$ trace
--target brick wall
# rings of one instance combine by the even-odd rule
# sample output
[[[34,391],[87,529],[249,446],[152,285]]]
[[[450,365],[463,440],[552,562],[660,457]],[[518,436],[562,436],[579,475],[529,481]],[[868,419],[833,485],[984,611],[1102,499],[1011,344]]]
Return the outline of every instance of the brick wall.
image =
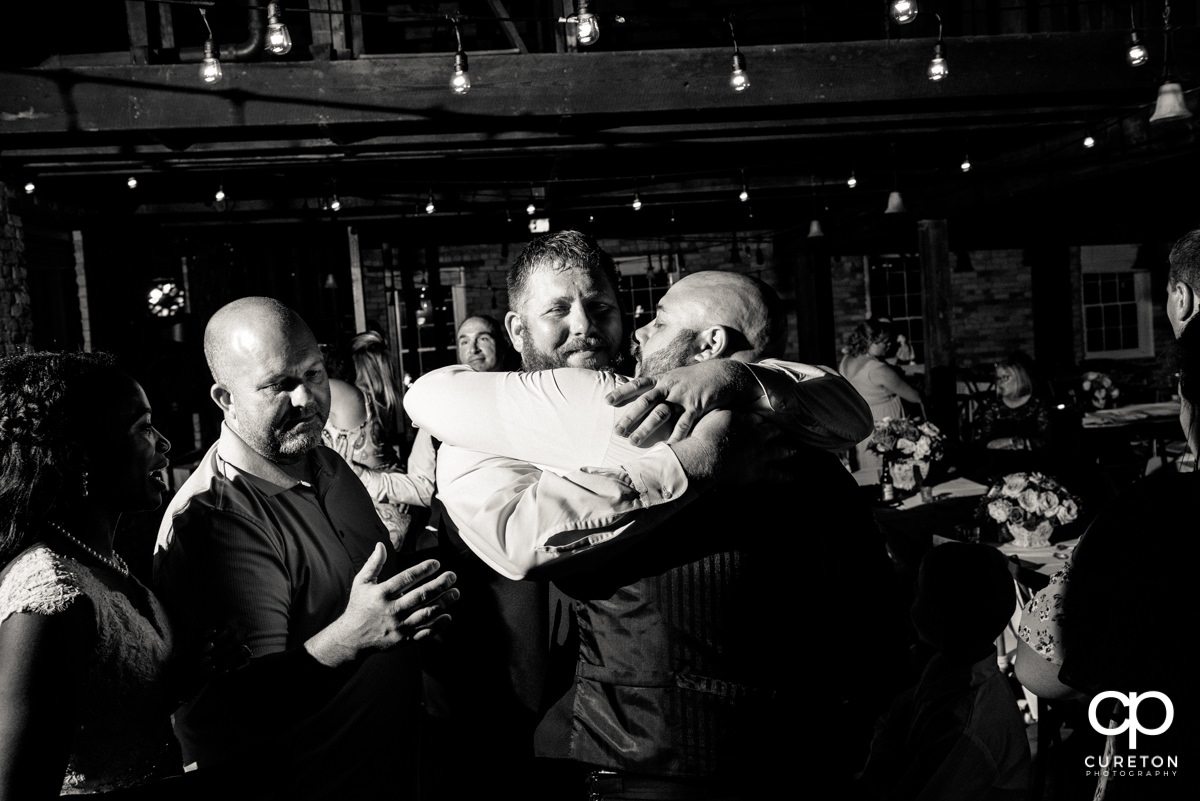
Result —
[[[960,368],[991,364],[1010,352],[1021,350],[1034,358],[1033,315],[1031,298],[1032,274],[1020,250],[970,251],[969,258],[971,269],[951,272],[952,312],[951,328],[957,363]]]
[[[0,183],[0,222],[2,229],[0,236],[0,355],[8,355],[19,352],[29,347],[32,341],[32,321],[22,223],[20,216],[13,211],[12,204],[15,194],[5,185]]]

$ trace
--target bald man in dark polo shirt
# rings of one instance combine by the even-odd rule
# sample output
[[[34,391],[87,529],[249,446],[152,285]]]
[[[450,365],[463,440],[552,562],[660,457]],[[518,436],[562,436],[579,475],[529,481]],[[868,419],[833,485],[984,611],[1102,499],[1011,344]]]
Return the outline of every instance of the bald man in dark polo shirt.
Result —
[[[415,795],[421,680],[410,644],[447,622],[446,608],[458,595],[451,572],[431,579],[440,567],[433,559],[402,572],[367,493],[341,457],[319,444],[330,401],[328,381],[316,339],[300,317],[277,300],[251,297],[232,302],[214,314],[205,332],[205,351],[214,379],[211,395],[224,414],[221,436],[171,503],[161,526],[155,556],[155,585],[182,625],[183,636],[195,639],[210,630],[235,626],[252,655],[249,666],[215,679],[173,718],[187,768],[230,772],[244,797],[392,799]]]

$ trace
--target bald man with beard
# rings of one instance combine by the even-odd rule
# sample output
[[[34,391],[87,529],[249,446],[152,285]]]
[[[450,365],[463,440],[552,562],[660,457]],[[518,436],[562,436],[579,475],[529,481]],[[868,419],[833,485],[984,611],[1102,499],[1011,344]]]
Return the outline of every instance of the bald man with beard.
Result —
[[[235,300],[215,313],[206,327],[204,349],[214,380],[210,395],[224,415],[220,437],[169,505],[160,529],[154,560],[155,587],[173,614],[183,639],[199,649],[207,631],[234,628],[252,655],[247,667],[215,678],[173,716],[187,769],[229,775],[230,797],[306,799],[414,797],[421,694],[411,642],[424,639],[450,619],[444,610],[459,596],[451,572],[432,578],[440,566],[431,559],[403,572],[368,495],[343,459],[319,443],[331,400],[322,355],[311,331],[295,312],[270,297]]]
[[[570,756],[592,770],[592,798],[761,798],[795,776],[793,760],[802,756],[824,766],[827,778],[846,778],[868,736],[862,724],[882,705],[878,666],[898,658],[900,641],[892,573],[881,536],[846,470],[829,450],[860,439],[854,404],[836,413],[838,384],[820,369],[762,359],[780,354],[784,329],[777,295],[758,280],[734,273],[701,271],[683,278],[661,299],[654,319],[636,332],[637,378],[630,381],[610,372],[569,368],[493,376],[474,376],[453,368],[419,379],[405,401],[412,418],[445,443],[438,474],[441,497],[462,538],[483,561],[508,578],[551,578],[574,598],[581,639],[574,689]],[[818,722],[825,734],[811,747],[804,721]],[[792,374],[793,393],[777,391],[778,372]],[[502,425],[478,424],[484,409]],[[672,432],[671,408],[684,410]],[[786,433],[772,439],[768,419]],[[632,400],[629,414],[611,404]]]

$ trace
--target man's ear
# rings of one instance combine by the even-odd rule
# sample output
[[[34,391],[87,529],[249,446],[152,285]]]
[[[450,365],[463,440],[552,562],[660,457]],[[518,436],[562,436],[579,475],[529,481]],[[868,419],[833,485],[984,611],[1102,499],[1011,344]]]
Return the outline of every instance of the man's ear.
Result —
[[[1176,305],[1176,318],[1183,324],[1188,323],[1192,317],[1200,311],[1197,305],[1197,299],[1191,286],[1185,281],[1178,281],[1171,291],[1170,302]]]
[[[505,315],[504,325],[513,348],[516,352],[521,353],[523,348],[523,340],[524,326],[519,316],[516,312],[510,311]]]
[[[237,420],[231,393],[219,383],[214,383],[210,389],[210,397],[214,402],[222,411],[226,415],[231,419]]]
[[[716,358],[721,358],[727,355],[730,343],[728,331],[722,326],[712,326],[700,330],[696,336],[695,342],[696,352],[692,357],[693,361],[701,362]]]

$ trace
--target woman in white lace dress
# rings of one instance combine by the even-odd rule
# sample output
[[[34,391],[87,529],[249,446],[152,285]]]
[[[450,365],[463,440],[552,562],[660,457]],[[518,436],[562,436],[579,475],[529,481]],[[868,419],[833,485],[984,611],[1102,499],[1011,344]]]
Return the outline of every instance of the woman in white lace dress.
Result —
[[[113,537],[123,513],[157,508],[167,487],[161,478],[170,444],[152,425],[150,407],[142,388],[101,355],[29,353],[0,360],[0,799],[33,799],[128,790],[179,770],[168,721],[177,696],[167,679],[173,641],[162,607],[113,549]]]

